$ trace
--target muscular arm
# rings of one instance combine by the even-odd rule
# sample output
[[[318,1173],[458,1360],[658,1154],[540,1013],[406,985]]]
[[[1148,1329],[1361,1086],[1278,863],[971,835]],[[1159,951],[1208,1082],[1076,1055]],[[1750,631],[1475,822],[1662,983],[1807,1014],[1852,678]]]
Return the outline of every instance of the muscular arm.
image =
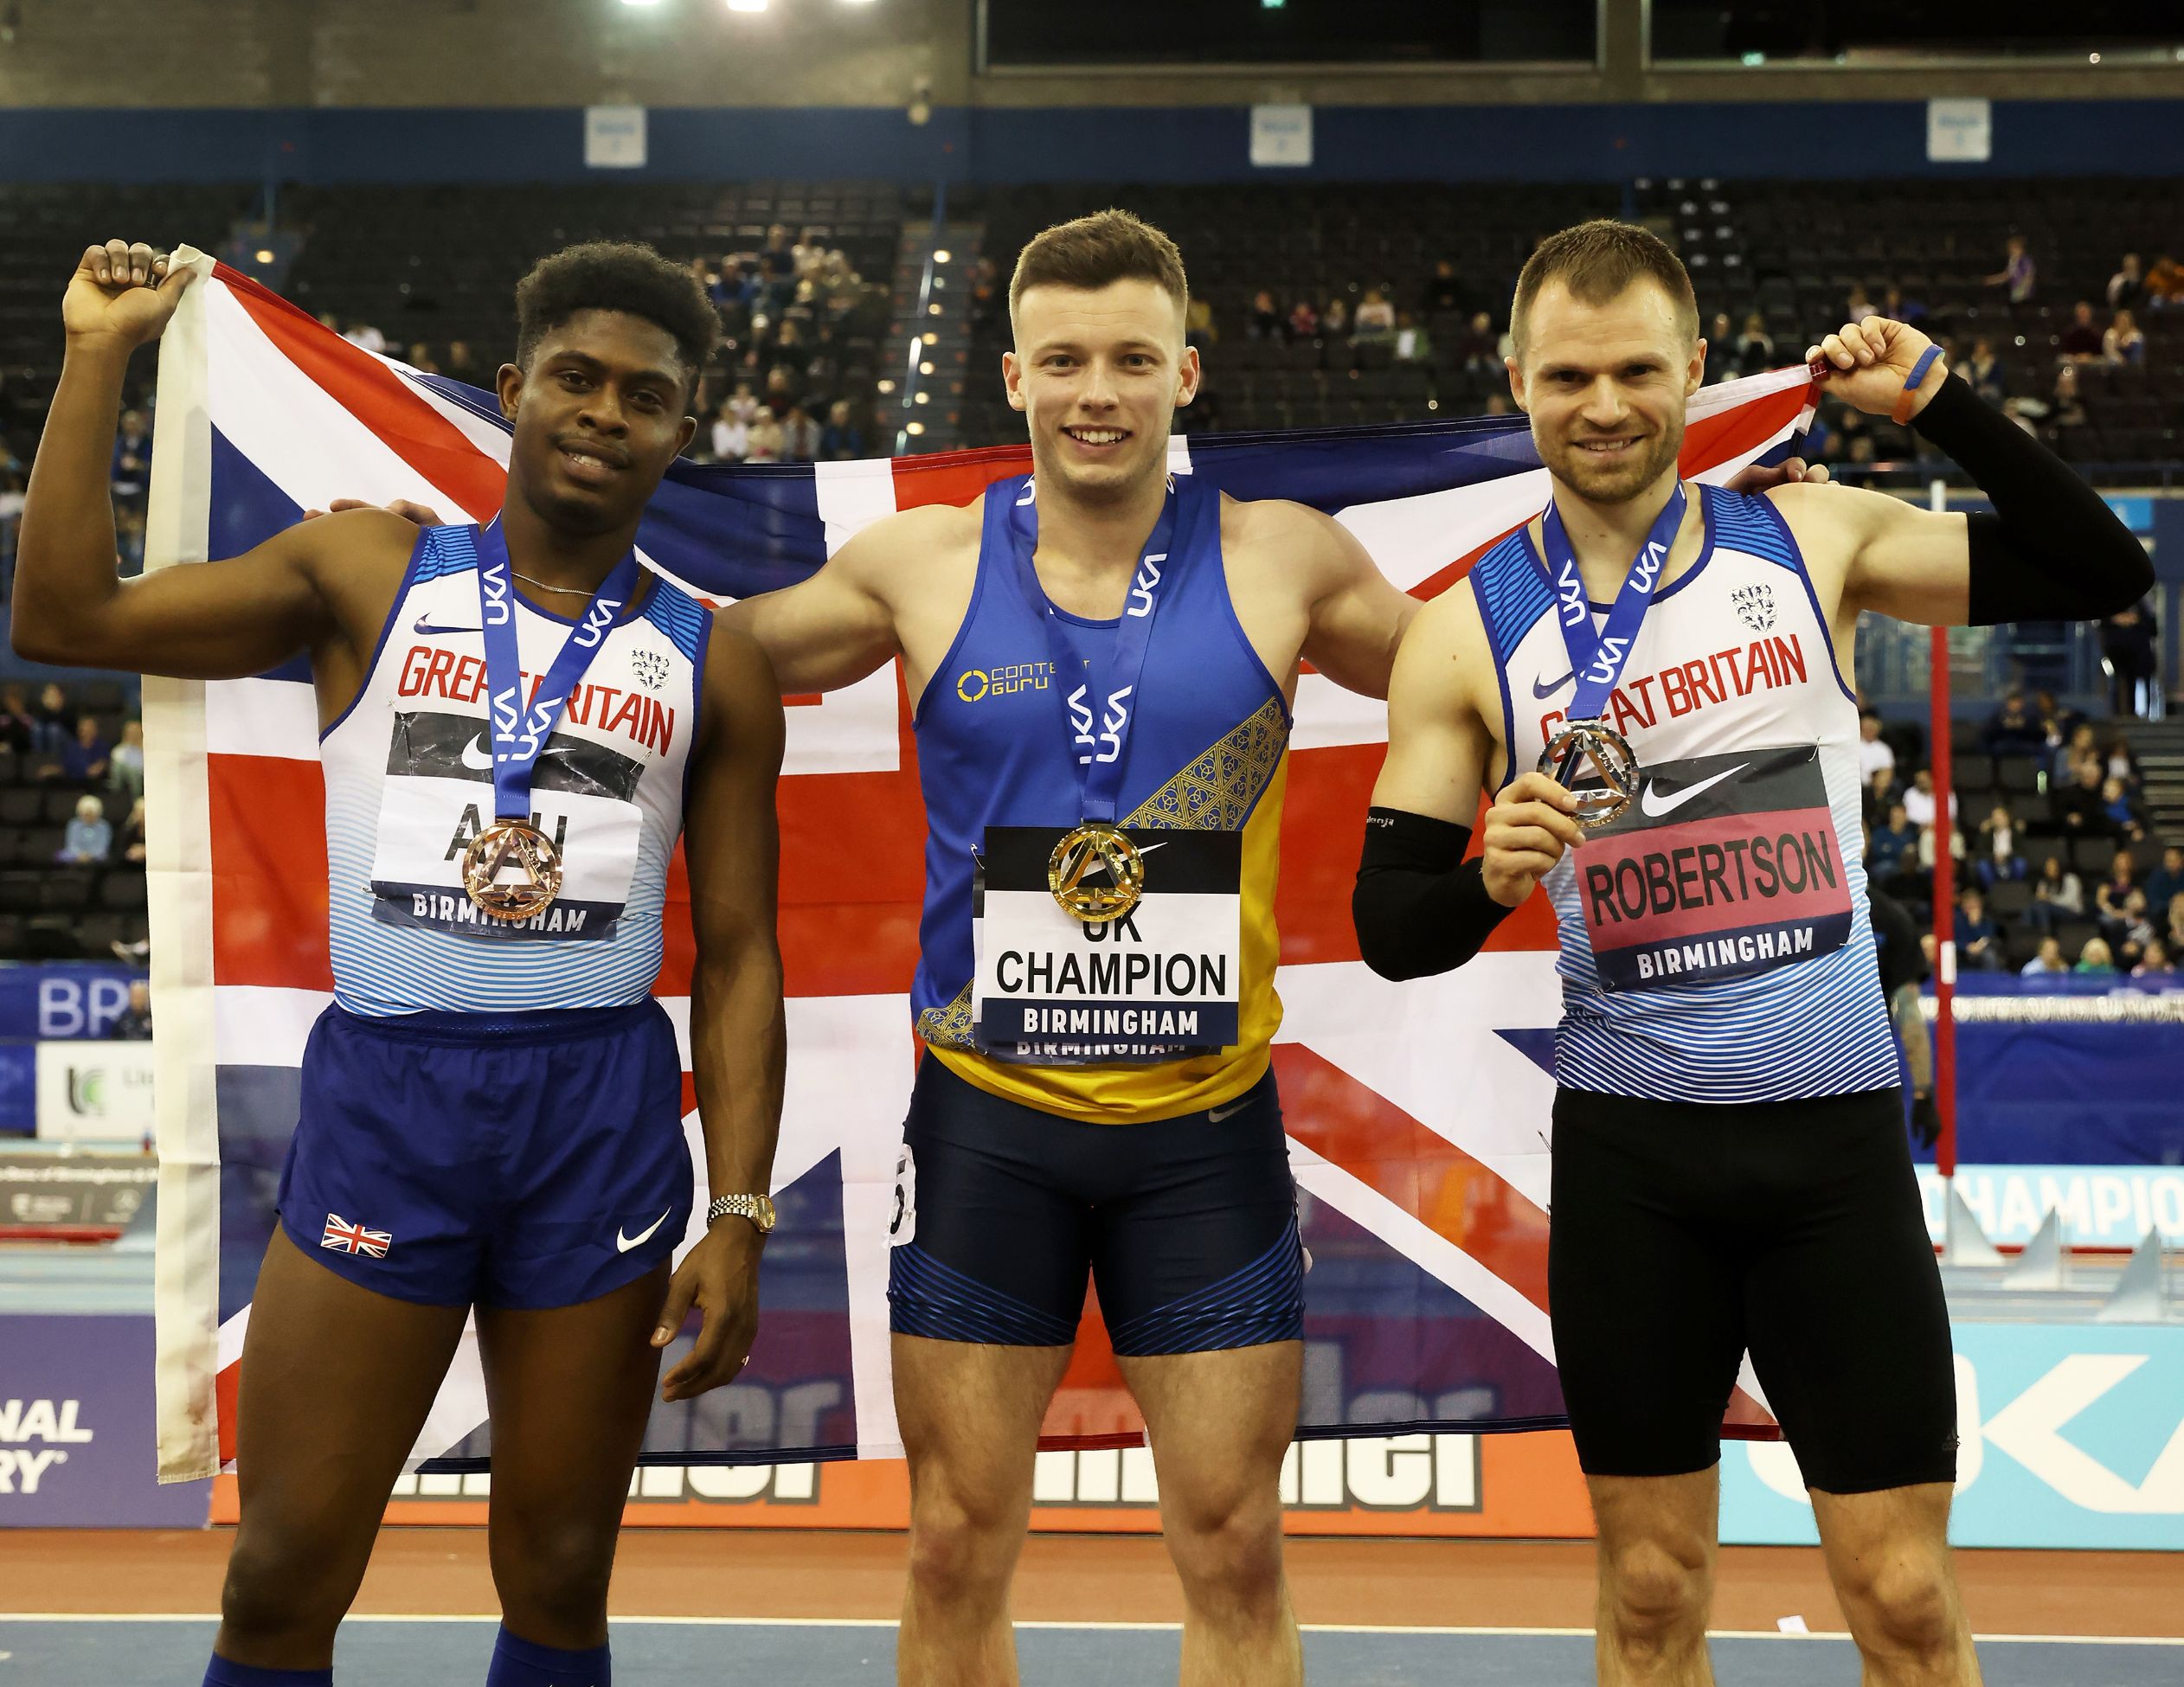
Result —
[[[1389,685],[1389,748],[1371,799],[1375,807],[1396,809],[1467,826],[1474,818],[1493,751],[1492,737],[1464,683],[1467,674],[1491,673],[1492,657],[1467,581],[1420,610],[1396,657]]]
[[[1294,506],[1297,540],[1311,548],[1312,574],[1318,585],[1301,655],[1315,668],[1347,690],[1375,698],[1388,696],[1397,651],[1422,606],[1387,580],[1356,536],[1331,518],[1301,506]]]
[[[748,635],[716,623],[706,661],[705,720],[694,758],[685,824],[685,850],[697,958],[691,979],[691,1042],[710,1187],[715,1194],[768,1193],[783,1096],[786,1042],[782,974],[776,929],[778,854],[775,797],[785,733],[779,685],[762,651]],[[662,1325],[671,1332],[694,1300],[707,1314],[699,1342],[665,1378],[665,1398],[687,1398],[734,1379],[755,1331],[759,1234],[747,1220],[729,1216],[716,1223],[678,1271]]]
[[[408,553],[415,530],[385,512],[362,510],[286,530],[241,557],[171,568],[126,581],[119,579],[108,476],[125,373],[132,350],[162,329],[186,284],[187,271],[162,281],[164,260],[119,243],[88,250],[72,279],[64,312],[69,329],[63,369],[35,464],[20,529],[10,635],[16,652],[33,660],[197,678],[235,677],[259,673],[305,650],[318,651],[341,635],[340,622],[319,578],[319,559],[363,545]]]

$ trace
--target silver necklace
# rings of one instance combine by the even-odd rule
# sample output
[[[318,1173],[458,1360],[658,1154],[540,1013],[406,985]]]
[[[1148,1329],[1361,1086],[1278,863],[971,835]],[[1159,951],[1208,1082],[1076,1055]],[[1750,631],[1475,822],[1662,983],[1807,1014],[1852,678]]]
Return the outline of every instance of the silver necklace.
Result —
[[[542,591],[551,593],[568,595],[590,595],[594,588],[584,588],[565,587],[550,585],[511,569],[512,578],[521,582],[532,585]]]

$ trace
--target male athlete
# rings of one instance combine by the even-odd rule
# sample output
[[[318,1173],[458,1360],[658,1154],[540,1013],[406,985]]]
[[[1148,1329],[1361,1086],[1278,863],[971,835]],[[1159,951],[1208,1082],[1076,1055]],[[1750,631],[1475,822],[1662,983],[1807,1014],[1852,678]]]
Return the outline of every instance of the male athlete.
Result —
[[[633,542],[645,503],[696,426],[687,414],[718,322],[689,275],[643,247],[579,246],[542,261],[517,288],[518,351],[498,386],[513,433],[505,504],[491,525],[419,529],[379,510],[303,523],[241,556],[118,581],[106,479],[128,356],[162,330],[192,276],[140,243],[87,250],[63,300],[67,351],[23,514],[12,619],[17,651],[48,661],[207,679],[254,675],[308,651],[322,724],[335,1002],[313,1028],[303,1064],[301,1110],[245,1344],[238,1424],[241,1510],[208,1687],[293,1687],[329,1682],[335,1631],[361,1579],[383,1507],[474,1306],[492,1417],[491,1557],[504,1616],[487,1680],[494,1687],[607,1687],[606,1598],[617,1528],[665,1345],[694,1301],[706,1314],[697,1345],[665,1379],[671,1400],[730,1381],[748,1350],[784,1068],[773,795],[783,736],[778,687],[757,645],[637,565]],[[692,1049],[714,1203],[710,1229],[669,1281],[693,1199],[675,1034],[649,991],[660,963],[668,858],[687,817],[693,925]]]
[[[1683,485],[1675,469],[1687,398],[1700,386],[1705,351],[1688,275],[1667,246],[1639,228],[1596,221],[1549,238],[1525,266],[1514,299],[1510,383],[1553,480],[1552,503],[1416,618],[1393,674],[1390,751],[1375,793],[1354,906],[1365,958],[1391,978],[1442,972],[1468,959],[1499,920],[1544,881],[1560,920],[1565,1010],[1558,1039],[1550,1283],[1558,1365],[1599,1528],[1598,1671],[1603,1683],[1705,1683],[1721,1420],[1745,1350],[1807,1479],[1832,1578],[1872,1683],[1971,1684],[1978,1672],[1946,1551],[1957,1437],[1947,1313],[1908,1158],[1887,1008],[1876,972],[1859,848],[1858,715],[1845,677],[1862,612],[1947,625],[2098,616],[2136,600],[2152,577],[2140,545],[2071,471],[1939,366],[1924,334],[1878,317],[1844,325],[1809,354],[1826,388],[1862,411],[1908,420],[1988,492],[1993,515],[1937,515],[1880,494],[1784,484],[1761,497]],[[1463,861],[1481,786],[1500,792],[1484,820],[1482,856]]]

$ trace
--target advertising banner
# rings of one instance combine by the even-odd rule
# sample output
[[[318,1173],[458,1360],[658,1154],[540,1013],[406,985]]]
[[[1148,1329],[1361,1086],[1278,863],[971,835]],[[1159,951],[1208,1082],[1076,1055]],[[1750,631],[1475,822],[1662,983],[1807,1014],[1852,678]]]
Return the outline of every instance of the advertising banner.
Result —
[[[145,1140],[153,1132],[154,1046],[149,1042],[41,1042],[36,1055],[37,1134],[45,1140]]]
[[[157,1178],[156,1158],[147,1153],[91,1154],[28,1148],[0,1151],[0,1234],[14,1235],[44,1230],[125,1229],[147,1199]]]
[[[0,1039],[37,1041],[104,1037],[112,1022],[126,1008],[129,982],[145,977],[143,970],[118,964],[90,963],[0,964]]]
[[[2184,1325],[2109,1325],[1956,1323],[1954,1326],[1961,1451],[1950,1537],[1959,1547],[2145,1549],[2184,1550]],[[1726,1446],[1722,1466],[1721,1538],[1725,1543],[1797,1544],[1818,1541],[1813,1514],[1789,1447],[1780,1443]]]
[[[207,1519],[209,1482],[163,1485],[157,1481],[152,1392],[153,1318],[145,1316],[0,1316],[0,1527],[196,1527]]]
[[[2068,1248],[2127,1250],[2136,1247],[2149,1229],[2159,1229],[2168,1247],[2184,1247],[2184,1165],[2002,1165],[1959,1164],[1955,1185],[1989,1241],[2001,1247],[2020,1247],[2033,1237],[2051,1209],[2060,1213],[2063,1241]],[[1937,1245],[1943,1241],[1949,1183],[1930,1165],[1919,1167],[1919,1181],[1930,1234]]]

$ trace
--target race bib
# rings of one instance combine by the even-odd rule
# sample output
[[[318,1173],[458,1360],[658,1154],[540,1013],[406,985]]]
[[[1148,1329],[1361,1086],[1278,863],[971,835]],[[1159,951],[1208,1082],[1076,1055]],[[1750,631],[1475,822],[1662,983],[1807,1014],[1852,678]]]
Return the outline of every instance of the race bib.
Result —
[[[528,920],[509,922],[485,918],[462,888],[462,859],[470,844],[493,819],[492,758],[482,718],[419,711],[395,715],[382,795],[371,879],[374,918],[382,923],[449,932],[490,940],[598,940],[611,937],[627,901],[641,837],[642,816],[635,799],[644,764],[590,740],[556,734],[541,753],[531,780],[532,821],[557,847],[563,866],[562,890],[549,908]]]
[[[1853,917],[1850,887],[1816,747],[1806,746],[1733,753],[1648,765],[1637,800],[1616,821],[1590,832],[1571,859],[1599,981],[1608,991],[1709,983],[1746,977],[1817,958],[1844,946]]]
[[[1237,1042],[1241,933],[1241,833],[1213,831],[1127,830],[1145,862],[1144,895],[1127,914],[1102,924],[1079,921],[1057,905],[1048,886],[1048,861],[1063,829],[996,827],[987,829],[974,882],[973,1035],[980,1049],[999,1060],[1057,1065],[1172,1061],[1218,1051]]]

